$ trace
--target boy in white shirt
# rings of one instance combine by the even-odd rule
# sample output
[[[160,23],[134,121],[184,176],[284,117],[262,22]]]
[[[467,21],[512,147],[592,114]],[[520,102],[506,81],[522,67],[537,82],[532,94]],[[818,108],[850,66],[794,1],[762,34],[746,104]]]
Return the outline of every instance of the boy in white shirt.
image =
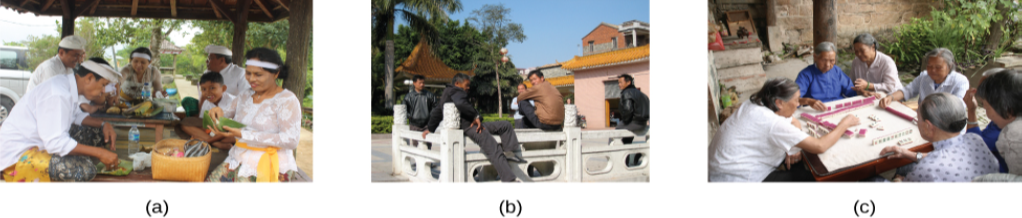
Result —
[[[200,110],[197,117],[187,117],[182,122],[182,130],[192,138],[204,141],[215,147],[222,149],[229,149],[236,142],[232,136],[227,138],[208,135],[211,131],[202,126],[202,120],[205,112],[215,107],[227,108],[234,100],[235,96],[227,92],[227,87],[224,83],[224,79],[220,73],[217,72],[205,73],[200,79],[200,87],[205,101],[200,104]]]

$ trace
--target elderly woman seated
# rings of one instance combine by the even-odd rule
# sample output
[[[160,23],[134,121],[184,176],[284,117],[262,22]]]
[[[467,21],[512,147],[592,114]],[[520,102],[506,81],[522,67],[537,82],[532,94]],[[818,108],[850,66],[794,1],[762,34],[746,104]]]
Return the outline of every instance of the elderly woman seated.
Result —
[[[851,115],[844,117],[833,131],[821,138],[812,137],[801,130],[801,123],[792,117],[799,105],[800,86],[786,78],[775,78],[767,81],[761,89],[748,100],[729,118],[723,123],[713,139],[708,150],[709,181],[714,182],[722,181],[733,182],[787,181],[813,181],[811,173],[796,164],[802,157],[794,147],[813,153],[823,153],[835,144],[848,127],[859,125],[859,119]],[[790,168],[794,163],[796,168],[786,171],[774,171],[784,163]]]
[[[925,54],[923,65],[927,68],[908,85],[897,91],[881,99],[879,107],[886,108],[892,100],[898,101],[910,99],[918,95],[920,99],[924,99],[931,94],[941,92],[953,94],[959,98],[963,98],[969,87],[969,82],[967,77],[955,70],[956,65],[954,61],[954,56],[952,52],[945,48],[936,48]]]
[[[853,39],[853,49],[856,57],[852,63],[852,80],[854,80],[854,89],[865,95],[872,95],[873,92],[880,92],[888,94],[903,88],[901,81],[899,80],[897,68],[894,60],[889,56],[877,50],[878,46],[877,40],[870,33],[864,33],[857,36]]]
[[[803,94],[798,101],[799,105],[809,105],[814,109],[823,111],[827,107],[822,103],[841,99],[858,95],[850,78],[842,71],[840,67],[835,66],[836,60],[836,48],[834,44],[830,42],[823,42],[815,47],[814,56],[814,64],[806,67],[799,73],[795,81],[800,88],[800,92]]]
[[[897,177],[904,177],[903,181],[926,182],[970,182],[977,177],[998,171],[998,164],[996,159],[985,145],[983,140],[979,135],[972,133],[963,134],[961,130],[966,126],[966,112],[960,98],[947,93],[936,93],[928,96],[921,102],[917,119],[919,132],[923,139],[932,142],[934,150],[928,153],[910,151],[906,148],[899,146],[889,146],[881,150],[880,155],[891,154],[888,159],[901,158],[909,159],[916,162],[897,169]]]
[[[1016,118],[1022,115],[1022,88],[1022,74],[1013,70],[1006,70],[1001,72],[990,75],[988,79],[983,81],[977,89],[976,98],[981,101],[986,112],[992,123],[1002,128],[999,137],[996,142],[996,147],[1007,166],[1007,173],[1018,175],[1022,175],[1022,121]]]
[[[999,172],[1003,173],[1007,173],[1007,166],[1004,159],[1000,154],[996,146],[998,139],[1003,127],[1008,124],[1002,120],[998,120],[1001,122],[993,122],[988,124],[985,129],[980,130],[977,113],[978,108],[975,99],[975,95],[978,90],[975,88],[968,90],[963,100],[966,102],[968,118],[967,132],[980,135],[984,140],[986,145],[997,159],[999,163]],[[980,84],[983,84],[985,80],[994,74],[1004,72],[1016,72],[1002,68],[993,68],[984,72],[980,80]],[[996,112],[989,112],[991,113],[988,117],[996,116]],[[1016,101],[1011,101],[1009,102],[1001,102],[1004,103],[1012,104]],[[986,109],[984,105],[984,112]],[[1002,118],[998,116],[997,118]]]

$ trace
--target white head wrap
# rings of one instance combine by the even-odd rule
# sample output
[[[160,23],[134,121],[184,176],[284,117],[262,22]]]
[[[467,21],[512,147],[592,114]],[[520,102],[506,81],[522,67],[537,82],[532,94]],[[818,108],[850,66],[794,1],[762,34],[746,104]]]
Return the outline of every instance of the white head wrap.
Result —
[[[251,59],[246,61],[246,65],[255,66],[264,68],[272,70],[275,70],[279,68],[279,65],[273,63],[260,61],[258,60],[253,60]]]
[[[133,58],[143,58],[151,61],[151,56],[147,54],[138,52],[134,53],[132,53],[131,56]]]
[[[85,39],[81,37],[74,35],[70,35],[65,37],[59,42],[58,46],[63,48],[75,50],[84,50],[85,47],[87,43]]]
[[[114,84],[118,83],[121,77],[120,73],[116,71],[110,66],[105,64],[101,64],[90,60],[87,60],[80,65],[83,67],[98,74],[109,81]]]
[[[229,56],[234,56],[231,54],[233,54],[231,50],[226,47],[217,45],[208,45],[205,49],[205,51],[209,54],[217,54]]]

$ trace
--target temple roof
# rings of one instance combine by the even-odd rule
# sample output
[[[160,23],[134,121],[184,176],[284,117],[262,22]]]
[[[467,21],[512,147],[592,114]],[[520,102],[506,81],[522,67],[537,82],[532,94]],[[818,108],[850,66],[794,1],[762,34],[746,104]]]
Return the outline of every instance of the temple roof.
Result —
[[[551,83],[554,87],[566,87],[573,86],[574,80],[574,75],[568,75],[566,76],[555,77],[549,78],[545,78],[547,82]],[[532,85],[530,81],[526,79],[524,82],[528,88],[532,88]]]
[[[137,0],[133,1],[125,0],[2,0],[0,4],[4,7],[12,9],[20,13],[30,12],[37,15],[50,16],[61,16],[68,12],[75,17],[116,17],[139,18],[174,19],[205,20],[236,20],[238,12],[247,13],[247,22],[273,22],[289,17],[289,0],[266,0],[252,1],[248,8],[239,8],[239,5],[244,5],[242,1],[236,0]],[[69,5],[74,5],[74,7],[65,7],[65,2]]]
[[[471,76],[475,75],[474,70],[459,71],[451,68],[446,65],[440,60],[434,57],[431,52],[430,47],[425,40],[421,40],[414,48],[406,60],[401,65],[396,68],[395,72],[402,72],[410,74],[426,76],[428,81],[429,80],[443,79],[448,80],[453,78],[458,73],[463,73]]]
[[[561,63],[562,64],[561,68],[573,71],[589,69],[616,65],[642,61],[648,61],[650,56],[650,49],[649,44],[646,45],[613,51],[583,56],[576,56],[572,59]]]

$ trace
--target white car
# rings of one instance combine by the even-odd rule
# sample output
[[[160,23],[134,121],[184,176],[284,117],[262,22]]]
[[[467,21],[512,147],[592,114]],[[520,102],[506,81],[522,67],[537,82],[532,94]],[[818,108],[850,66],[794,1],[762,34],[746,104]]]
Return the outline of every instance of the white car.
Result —
[[[28,48],[24,47],[4,46],[0,46],[0,125],[6,119],[10,111],[13,107],[25,93],[29,79],[32,73],[28,71],[27,54]]]

